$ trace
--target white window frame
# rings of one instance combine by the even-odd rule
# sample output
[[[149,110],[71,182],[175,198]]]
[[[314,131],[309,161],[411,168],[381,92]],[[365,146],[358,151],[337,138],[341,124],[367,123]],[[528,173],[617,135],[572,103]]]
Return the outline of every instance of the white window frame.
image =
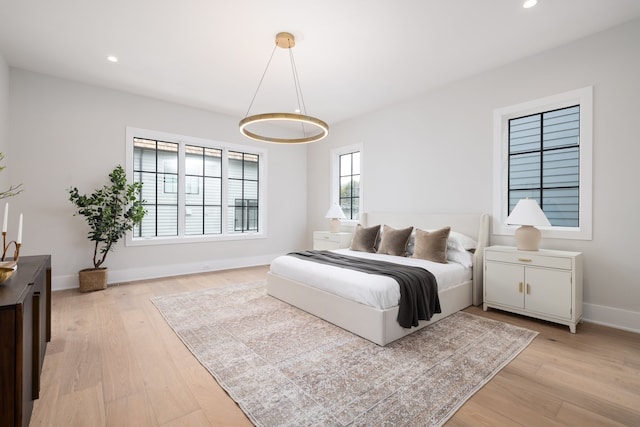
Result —
[[[331,149],[331,184],[329,207],[334,203],[339,203],[340,197],[340,187],[339,183],[340,179],[340,156],[346,154],[356,152],[360,152],[360,177],[359,200],[360,216],[364,211],[364,182],[363,178],[364,174],[363,147],[363,143],[359,143]],[[353,219],[345,219],[347,218],[341,220],[342,223],[348,225],[357,225],[361,218]]]
[[[593,140],[593,86],[579,89],[507,107],[494,110],[493,179],[493,233],[497,235],[513,235],[517,226],[506,225],[508,202],[509,120],[515,118],[568,107],[580,104],[580,136],[579,223],[579,227],[538,227],[545,238],[592,240],[592,162]]]
[[[132,232],[128,232],[125,239],[125,246],[143,246],[203,242],[262,239],[267,237],[267,197],[266,193],[267,183],[267,150],[255,147],[229,143],[194,137],[132,127],[126,127],[126,174],[130,181],[133,176],[134,138],[142,138],[224,150],[255,154],[259,156],[260,162],[258,176],[259,183],[258,196],[260,201],[259,218],[260,230],[257,232],[227,233],[227,186],[223,184],[222,193],[222,233],[214,235],[185,235],[185,190],[178,191],[178,236],[144,237],[134,237]],[[184,166],[179,167],[178,188],[184,190]],[[180,165],[184,165],[184,153],[181,148],[178,160]],[[223,183],[227,181],[227,168],[223,166],[223,173],[222,177]]]

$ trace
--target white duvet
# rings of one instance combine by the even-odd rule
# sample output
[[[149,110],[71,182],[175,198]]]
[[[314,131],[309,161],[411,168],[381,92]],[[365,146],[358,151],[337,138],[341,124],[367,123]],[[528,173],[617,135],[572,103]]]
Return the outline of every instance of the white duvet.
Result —
[[[309,285],[354,301],[380,309],[385,309],[397,306],[400,296],[399,284],[392,278],[373,274],[369,274],[345,268],[308,261],[291,256],[280,256],[271,263],[270,268],[272,273]],[[439,292],[450,287],[472,279],[472,269],[450,261],[447,265],[424,260],[395,256],[353,251],[345,249],[331,251],[345,255],[371,259],[424,268],[431,272],[437,280]]]

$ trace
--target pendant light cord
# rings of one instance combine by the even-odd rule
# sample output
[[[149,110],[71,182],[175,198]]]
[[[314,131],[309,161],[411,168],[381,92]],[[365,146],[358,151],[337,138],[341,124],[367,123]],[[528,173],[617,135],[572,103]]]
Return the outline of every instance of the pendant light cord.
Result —
[[[289,49],[290,60],[291,64],[296,95],[298,106],[298,108],[302,114],[307,115],[306,109],[306,105],[305,105],[300,82],[292,50],[290,47]],[[307,132],[303,122],[300,122],[301,128],[304,136],[306,136]]]
[[[245,119],[248,116],[259,90],[264,79],[267,71],[277,48],[277,44],[273,50],[265,68],[257,87],[249,106],[245,115]]]

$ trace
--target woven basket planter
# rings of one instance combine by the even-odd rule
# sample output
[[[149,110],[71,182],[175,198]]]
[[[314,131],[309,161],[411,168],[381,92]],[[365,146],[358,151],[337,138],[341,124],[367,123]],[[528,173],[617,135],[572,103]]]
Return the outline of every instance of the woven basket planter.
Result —
[[[87,292],[106,289],[107,285],[108,272],[107,268],[90,268],[90,269],[79,270],[79,280],[80,292]]]

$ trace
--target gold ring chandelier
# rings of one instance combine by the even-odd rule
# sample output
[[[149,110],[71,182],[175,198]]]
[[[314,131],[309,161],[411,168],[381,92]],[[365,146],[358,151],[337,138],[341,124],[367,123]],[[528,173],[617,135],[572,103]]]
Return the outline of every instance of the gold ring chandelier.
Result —
[[[239,123],[239,129],[242,134],[249,138],[260,141],[274,143],[306,143],[315,142],[323,139],[328,135],[329,129],[328,124],[317,118],[307,115],[301,88],[291,49],[295,46],[295,39],[293,35],[287,32],[281,32],[276,35],[275,46],[244,118]],[[282,113],[282,112],[258,114],[249,116],[249,113],[265,76],[277,47],[289,50],[290,59],[298,103],[298,111],[305,114],[295,113]],[[287,138],[278,136],[269,136],[250,131],[247,126],[263,123],[278,124],[284,122],[300,124],[303,136]]]

